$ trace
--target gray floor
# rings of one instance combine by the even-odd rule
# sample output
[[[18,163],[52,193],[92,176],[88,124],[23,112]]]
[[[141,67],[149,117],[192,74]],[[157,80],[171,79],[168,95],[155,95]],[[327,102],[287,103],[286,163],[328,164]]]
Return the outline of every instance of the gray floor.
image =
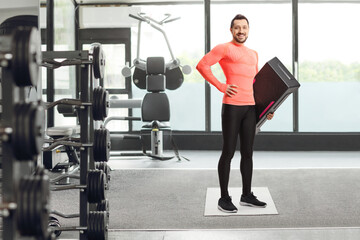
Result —
[[[317,228],[295,229],[249,229],[197,230],[155,230],[129,231],[110,229],[109,234],[109,239],[114,239],[135,240],[139,239],[160,240],[196,240],[212,240],[218,239],[225,240],[229,239],[254,240],[279,240],[283,239],[300,240],[306,239],[329,240],[338,239],[347,240],[358,239],[360,235],[360,221],[359,228]],[[360,168],[360,152],[254,152],[254,169],[286,169],[309,168]],[[181,155],[191,160],[191,161],[173,159],[168,161],[162,161],[139,157],[121,157],[113,156],[109,162],[112,169],[151,168],[202,169],[215,169],[221,152],[217,151],[180,151]],[[240,161],[240,156],[238,152],[234,157],[232,165],[234,168],[238,168]],[[165,154],[172,155],[171,151]]]
[[[360,237],[360,223],[359,221],[359,227],[347,228],[307,228],[295,229],[291,228],[275,229],[258,229],[254,228],[250,229],[192,230],[165,229],[151,230],[133,230],[109,229],[109,239],[134,240],[142,239],[153,240],[203,240],[213,240],[217,239],[222,240],[251,240],[280,240],[284,239],[299,240],[307,240],[311,239],[322,240],[356,240]],[[358,152],[254,152],[254,169],[271,169],[326,168],[360,168],[360,151]],[[216,169],[220,151],[181,151],[180,154],[191,161],[182,160],[178,162],[176,158],[168,161],[162,161],[141,157],[124,157],[112,156],[109,162],[110,167],[114,170],[119,169],[143,169],[156,168],[179,169]],[[234,157],[232,167],[239,168],[240,156],[238,152]],[[61,239],[75,239],[77,235],[65,232],[61,235]],[[165,154],[171,155],[172,151]]]
[[[309,168],[360,168],[360,151],[352,152],[274,152],[256,151],[253,156],[255,169],[286,169]],[[220,151],[180,151],[180,155],[185,157],[191,161],[183,159],[179,161],[175,158],[171,160],[167,161],[154,160],[149,158],[139,157],[117,157],[115,152],[108,164],[114,169],[150,168],[164,168],[187,169],[216,169],[218,160],[221,153]],[[232,163],[232,167],[237,168],[240,164],[240,154],[237,152],[234,157]],[[173,152],[167,152],[164,155],[172,156]]]

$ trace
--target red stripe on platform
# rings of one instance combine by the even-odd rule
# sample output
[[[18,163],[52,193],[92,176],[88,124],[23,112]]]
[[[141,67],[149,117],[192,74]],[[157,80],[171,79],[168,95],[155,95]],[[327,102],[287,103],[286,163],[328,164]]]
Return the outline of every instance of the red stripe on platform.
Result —
[[[260,119],[266,112],[275,102],[276,101],[272,101],[260,115],[259,118]]]

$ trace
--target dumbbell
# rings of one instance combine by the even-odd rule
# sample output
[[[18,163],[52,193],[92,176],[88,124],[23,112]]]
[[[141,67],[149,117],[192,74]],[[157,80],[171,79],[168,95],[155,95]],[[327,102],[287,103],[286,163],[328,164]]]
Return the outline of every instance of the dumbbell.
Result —
[[[66,227],[61,227],[61,225],[59,221],[55,217],[51,217],[49,220],[48,227],[49,225],[51,231],[58,237],[61,233],[63,231],[86,231],[87,238],[90,240],[103,240],[107,239],[108,231],[108,223],[107,212],[105,211],[90,211],[88,215],[87,227],[74,226]]]
[[[29,160],[36,156],[41,152],[44,139],[44,123],[45,119],[44,110],[40,104],[32,102],[16,103],[14,109],[14,122],[12,126],[6,127],[0,127],[0,132],[1,140],[5,142],[10,142],[12,146],[14,155],[16,159],[21,160]]]
[[[109,130],[105,128],[101,128],[99,129],[95,129],[94,132],[94,140],[93,149],[94,161],[97,162],[106,162],[109,160],[110,156],[111,145],[110,134]],[[105,173],[108,171],[106,169]]]
[[[49,203],[49,177],[46,175],[27,175],[20,179],[19,187],[17,191],[17,203],[12,203],[2,204],[2,208],[3,215],[9,212],[14,211],[15,213],[17,226],[20,233],[24,236],[36,236],[40,239],[47,239],[48,235],[48,231]]]
[[[8,68],[12,70],[13,79],[16,85],[20,87],[27,86],[36,86],[37,82],[38,82],[39,68],[41,61],[41,44],[39,32],[36,28],[24,27],[19,27],[14,31],[12,35],[5,35],[0,37],[0,66],[4,68]]]
[[[101,80],[104,76],[105,70],[105,54],[100,43],[92,43],[91,46],[90,50],[90,54],[92,54],[93,58],[93,67],[94,77],[97,78],[101,78]]]
[[[58,191],[75,189],[86,190],[87,192],[88,202],[91,203],[98,203],[105,199],[106,195],[105,191],[106,185],[106,177],[103,171],[101,170],[90,170],[88,171],[87,180],[87,185],[72,185],[60,186],[52,187],[51,190],[54,191]]]
[[[92,106],[93,119],[97,121],[102,121],[106,118],[108,114],[109,102],[109,95],[107,91],[103,88],[99,86],[93,90],[93,103],[85,103],[78,99],[73,99],[67,98],[61,99],[51,103],[47,103],[46,109],[54,107],[58,105],[58,112],[64,116],[68,116],[75,117],[77,108],[83,108],[86,106]]]
[[[109,183],[111,178],[110,173],[110,168],[107,164],[106,162],[96,162],[95,164],[95,168],[99,170],[101,170],[105,173],[106,177],[106,190],[109,190]]]
[[[109,130],[105,128],[102,128],[94,130],[94,143],[92,144],[88,144],[77,142],[81,139],[77,138],[71,138],[71,142],[69,138],[53,139],[51,140],[47,139],[46,142],[51,144],[51,145],[42,149],[44,151],[50,151],[61,145],[67,146],[80,147],[78,148],[85,147],[93,147],[93,151],[94,159],[95,162],[106,162],[109,160],[110,156],[111,143]]]
[[[50,214],[49,219],[48,225],[52,230],[56,237],[60,236],[61,232],[61,225],[59,220],[55,217],[51,215]],[[109,220],[109,203],[108,199],[106,199],[96,204],[96,211],[99,212],[106,212],[106,222],[110,221]],[[57,211],[51,211],[51,214],[54,214],[60,216],[64,218],[74,218],[79,217],[79,214],[63,214]],[[57,230],[54,229],[56,228]]]
[[[104,199],[106,200],[103,200],[97,204],[96,209],[96,211],[101,211],[102,213],[104,210],[107,214],[107,219],[109,222],[109,203],[108,199]]]

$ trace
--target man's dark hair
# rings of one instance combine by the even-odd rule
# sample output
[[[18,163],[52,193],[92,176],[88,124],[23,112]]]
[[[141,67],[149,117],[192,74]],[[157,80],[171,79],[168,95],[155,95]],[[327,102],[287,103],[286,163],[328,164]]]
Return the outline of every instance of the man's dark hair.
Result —
[[[247,22],[249,26],[249,21],[248,20],[245,16],[241,14],[238,14],[232,19],[231,24],[231,29],[233,27],[235,19],[236,20],[240,20],[245,19]]]

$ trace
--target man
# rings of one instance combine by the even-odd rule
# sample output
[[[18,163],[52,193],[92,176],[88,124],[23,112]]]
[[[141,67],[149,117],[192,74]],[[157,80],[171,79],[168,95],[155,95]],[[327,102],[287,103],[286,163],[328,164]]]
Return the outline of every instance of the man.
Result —
[[[251,190],[251,184],[253,168],[253,160],[252,160],[256,123],[255,102],[253,92],[253,86],[254,78],[258,71],[258,56],[257,52],[248,48],[244,44],[248,38],[249,30],[249,24],[248,19],[244,16],[238,13],[231,22],[230,30],[233,38],[231,42],[218,45],[214,48],[202,58],[196,67],[203,77],[220,91],[224,93],[222,111],[222,123],[223,145],[222,153],[218,165],[218,174],[221,193],[221,197],[218,202],[218,208],[225,212],[236,213],[237,209],[228,193],[228,186],[231,161],[236,150],[237,136],[240,135],[240,146],[241,158],[240,169],[243,185],[240,205],[256,207],[266,207],[266,203],[258,200]],[[226,83],[221,83],[213,74],[210,67],[219,62],[226,78]],[[274,114],[267,114],[267,119],[271,120]]]

